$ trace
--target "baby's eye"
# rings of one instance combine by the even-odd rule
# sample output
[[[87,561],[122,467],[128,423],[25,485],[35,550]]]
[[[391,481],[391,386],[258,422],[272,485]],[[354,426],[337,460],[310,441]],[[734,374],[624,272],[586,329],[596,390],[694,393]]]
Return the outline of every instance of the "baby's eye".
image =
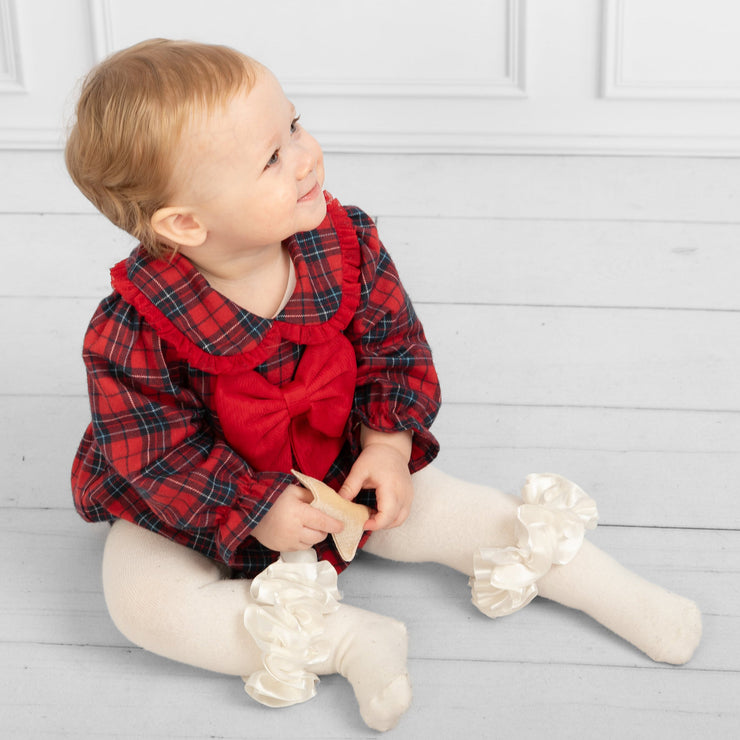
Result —
[[[267,168],[276,164],[279,160],[279,149],[274,152],[268,161],[266,165],[266,169]]]
[[[298,129],[298,123],[300,119],[300,115],[298,115],[292,120],[290,128],[291,134],[295,133]]]

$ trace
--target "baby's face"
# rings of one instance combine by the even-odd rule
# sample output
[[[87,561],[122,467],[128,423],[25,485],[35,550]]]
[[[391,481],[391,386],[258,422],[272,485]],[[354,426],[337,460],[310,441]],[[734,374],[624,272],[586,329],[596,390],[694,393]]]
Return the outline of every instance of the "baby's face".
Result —
[[[259,73],[254,87],[235,96],[225,108],[197,118],[186,130],[181,142],[181,154],[175,168],[173,205],[185,205],[199,216],[208,228],[208,240],[231,253],[273,245],[296,233],[315,229],[325,217],[326,207],[323,195],[324,169],[321,147],[298,123],[295,109],[272,74],[265,69]]]

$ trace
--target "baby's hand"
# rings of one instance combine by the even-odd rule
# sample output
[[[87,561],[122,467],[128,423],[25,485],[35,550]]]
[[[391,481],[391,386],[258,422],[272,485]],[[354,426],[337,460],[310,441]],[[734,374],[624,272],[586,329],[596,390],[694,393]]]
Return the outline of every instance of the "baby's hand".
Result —
[[[272,551],[285,552],[309,549],[326,538],[327,534],[341,532],[344,524],[309,505],[313,497],[306,489],[296,485],[288,485],[259,523],[252,531],[252,535],[263,545]]]
[[[339,492],[342,497],[353,500],[362,488],[374,488],[376,492],[377,510],[363,527],[368,531],[397,527],[405,521],[409,514],[413,498],[413,487],[408,467],[408,456],[405,450],[406,444],[400,445],[391,442],[392,435],[388,435],[386,442],[381,437],[366,441],[362,452],[355,462]],[[406,438],[410,440],[410,433]]]

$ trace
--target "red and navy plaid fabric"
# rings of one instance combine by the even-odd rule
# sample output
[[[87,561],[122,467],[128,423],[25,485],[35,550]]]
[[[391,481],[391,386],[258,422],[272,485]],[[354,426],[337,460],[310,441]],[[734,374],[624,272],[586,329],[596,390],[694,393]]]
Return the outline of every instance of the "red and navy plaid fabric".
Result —
[[[255,471],[227,444],[215,409],[214,390],[219,374],[253,368],[278,387],[292,379],[306,344],[324,341],[330,331],[342,330],[354,346],[358,367],[358,379],[346,442],[324,480],[335,489],[341,485],[359,451],[359,424],[384,431],[414,430],[414,446],[409,469],[418,471],[436,457],[438,444],[429,430],[439,407],[439,385],[423,330],[371,219],[357,208],[346,209],[330,198],[327,218],[317,230],[294,236],[287,244],[296,270],[297,288],[287,305],[273,321],[254,316],[215,292],[185,258],[177,256],[170,261],[150,259],[140,248],[113,270],[114,293],[101,303],[90,324],[84,345],[92,419],[78,450],[72,476],[75,506],[88,521],[109,521],[123,517],[228,565],[240,574],[252,578],[278,556],[255,541],[250,533],[293,477],[287,471]],[[340,571],[345,565],[328,538],[315,549]],[[357,499],[373,506],[373,492],[366,491]]]

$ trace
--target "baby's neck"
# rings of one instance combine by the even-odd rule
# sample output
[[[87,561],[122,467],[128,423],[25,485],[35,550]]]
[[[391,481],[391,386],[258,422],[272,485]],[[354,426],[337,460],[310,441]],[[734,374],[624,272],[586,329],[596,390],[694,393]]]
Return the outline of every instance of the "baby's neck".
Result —
[[[287,249],[283,246],[278,245],[274,248],[224,263],[203,264],[191,258],[191,262],[207,281],[211,287],[242,308],[253,314],[267,318],[272,318],[282,309],[294,286],[294,275],[292,262]]]

